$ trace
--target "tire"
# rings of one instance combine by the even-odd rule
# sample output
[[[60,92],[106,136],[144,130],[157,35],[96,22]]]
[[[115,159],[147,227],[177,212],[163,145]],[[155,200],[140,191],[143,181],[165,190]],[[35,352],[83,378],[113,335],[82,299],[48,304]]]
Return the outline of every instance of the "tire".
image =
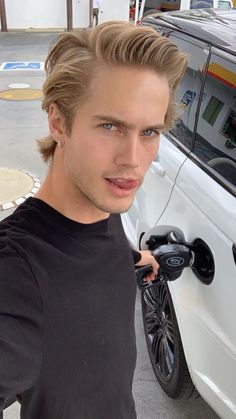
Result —
[[[186,362],[182,344],[174,309],[169,289],[166,282],[162,281],[142,291],[142,308],[144,328],[148,350],[152,366],[158,381],[165,393],[170,397],[174,399],[185,399],[196,398],[199,396],[191,379]]]

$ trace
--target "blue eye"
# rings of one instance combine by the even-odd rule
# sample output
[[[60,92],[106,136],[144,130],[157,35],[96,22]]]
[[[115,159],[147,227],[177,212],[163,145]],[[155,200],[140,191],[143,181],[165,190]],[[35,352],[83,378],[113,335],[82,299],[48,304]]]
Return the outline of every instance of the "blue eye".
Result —
[[[143,131],[142,130],[142,134],[143,136],[151,138],[152,137],[160,136],[160,132],[158,130],[148,129]]]
[[[149,129],[148,130],[144,130],[143,132],[144,136],[150,137],[150,135],[151,137],[154,132],[153,130]]]
[[[109,123],[105,124],[104,124],[101,126],[105,129],[110,131],[111,129],[112,131],[112,127],[115,127],[113,124]]]

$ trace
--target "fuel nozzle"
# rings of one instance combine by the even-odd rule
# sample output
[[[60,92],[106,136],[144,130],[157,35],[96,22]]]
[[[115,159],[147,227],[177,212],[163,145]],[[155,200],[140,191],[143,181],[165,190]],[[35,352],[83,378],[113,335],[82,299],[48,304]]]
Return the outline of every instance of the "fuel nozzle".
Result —
[[[139,288],[147,287],[151,285],[159,280],[165,279],[171,281],[175,280],[181,275],[184,268],[193,266],[194,260],[194,253],[187,245],[183,244],[179,244],[169,243],[157,247],[151,252],[160,266],[158,274],[154,281],[148,282],[145,281],[145,276],[152,272],[152,267],[149,265],[139,268],[136,271],[137,280]]]
[[[153,255],[159,264],[160,266],[160,272],[164,272],[168,280],[172,281],[176,279],[181,275],[184,268],[192,266],[194,259],[194,255],[192,251],[185,245],[181,244],[166,244],[168,245],[163,245],[157,248],[153,251]]]

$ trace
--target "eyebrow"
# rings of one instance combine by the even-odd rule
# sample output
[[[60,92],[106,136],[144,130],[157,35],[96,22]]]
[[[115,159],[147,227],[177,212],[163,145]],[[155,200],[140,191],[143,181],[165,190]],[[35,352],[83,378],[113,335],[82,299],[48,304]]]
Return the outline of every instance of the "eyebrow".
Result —
[[[101,121],[108,121],[113,123],[124,127],[128,129],[132,129],[136,127],[136,126],[132,124],[128,124],[128,123],[115,117],[106,115],[95,115],[93,118],[93,119]],[[143,130],[151,129],[154,130],[163,130],[165,127],[166,126],[162,124],[158,124],[156,125],[146,127],[148,128],[143,128]]]

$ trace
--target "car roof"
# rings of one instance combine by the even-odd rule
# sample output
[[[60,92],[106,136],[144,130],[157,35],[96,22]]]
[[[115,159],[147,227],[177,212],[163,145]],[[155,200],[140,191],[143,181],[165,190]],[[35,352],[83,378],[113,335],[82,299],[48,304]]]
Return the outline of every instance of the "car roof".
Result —
[[[165,26],[193,36],[195,38],[200,39],[215,46],[231,52],[236,56],[236,9],[225,10],[221,9],[190,9],[192,10],[179,11],[181,10],[154,14],[147,16],[142,20],[142,24],[154,27],[159,24],[161,24]]]

